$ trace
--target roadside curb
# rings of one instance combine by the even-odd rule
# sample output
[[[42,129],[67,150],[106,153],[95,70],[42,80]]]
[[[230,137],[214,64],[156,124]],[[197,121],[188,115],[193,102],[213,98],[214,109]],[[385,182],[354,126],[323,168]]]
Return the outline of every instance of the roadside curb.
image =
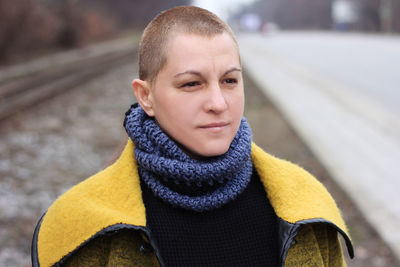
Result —
[[[369,103],[349,94],[340,95],[335,89],[338,85],[316,76],[304,69],[272,53],[263,47],[243,38],[239,38],[239,42],[244,65],[251,77],[272,101],[321,161],[337,182],[357,205],[369,222],[393,251],[397,258],[400,259],[400,233],[397,228],[400,223],[400,211],[396,204],[400,202],[400,198],[395,190],[399,174],[397,170],[398,165],[394,160],[399,158],[400,144],[398,126],[399,120],[384,113],[379,113],[377,108]],[[362,113],[366,108],[368,113]]]

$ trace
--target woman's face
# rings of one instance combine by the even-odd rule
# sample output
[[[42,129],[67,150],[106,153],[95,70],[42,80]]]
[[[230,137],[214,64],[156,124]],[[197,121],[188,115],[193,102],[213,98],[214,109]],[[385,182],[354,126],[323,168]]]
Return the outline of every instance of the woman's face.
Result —
[[[167,50],[167,62],[158,75],[150,91],[149,98],[152,108],[152,112],[161,128],[183,147],[186,152],[193,156],[216,156],[226,153],[239,127],[244,108],[244,88],[238,51],[233,41],[229,35],[224,33],[209,38],[190,34],[177,34],[169,43]]]

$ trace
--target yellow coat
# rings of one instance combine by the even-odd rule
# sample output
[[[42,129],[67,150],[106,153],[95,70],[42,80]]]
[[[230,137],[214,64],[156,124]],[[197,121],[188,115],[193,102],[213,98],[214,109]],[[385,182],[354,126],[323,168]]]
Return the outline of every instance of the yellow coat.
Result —
[[[148,231],[146,227],[146,215],[142,198],[138,168],[134,155],[133,143],[130,139],[119,159],[112,165],[75,186],[55,201],[38,223],[33,239],[32,248],[32,265],[44,267],[64,263],[68,266],[162,266],[162,262],[158,262],[157,251],[148,251]],[[341,247],[338,238],[338,232],[344,237],[350,256],[353,257],[353,250],[345,224],[334,201],[323,185],[307,172],[294,164],[271,156],[252,143],[252,161],[266,191],[271,204],[279,218],[279,230],[282,266],[345,266]]]

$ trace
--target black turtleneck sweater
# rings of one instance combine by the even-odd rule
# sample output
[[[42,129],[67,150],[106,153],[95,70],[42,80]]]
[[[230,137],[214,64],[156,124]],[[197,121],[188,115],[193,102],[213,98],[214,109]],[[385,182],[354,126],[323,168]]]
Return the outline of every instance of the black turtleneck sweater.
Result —
[[[143,194],[143,200],[146,208],[147,224],[151,234],[151,238],[158,250],[164,266],[183,266],[187,267],[196,266],[278,266],[279,259],[277,217],[268,199],[264,188],[257,173],[254,169],[250,182],[246,189],[236,199],[217,209],[201,213],[175,208],[155,197],[145,183],[141,183]]]

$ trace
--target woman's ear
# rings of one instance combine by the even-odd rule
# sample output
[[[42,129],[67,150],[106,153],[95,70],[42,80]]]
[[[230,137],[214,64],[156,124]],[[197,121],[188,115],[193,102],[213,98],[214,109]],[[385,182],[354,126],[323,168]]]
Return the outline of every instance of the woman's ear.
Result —
[[[154,115],[153,105],[152,100],[152,93],[149,82],[144,81],[139,79],[135,79],[132,81],[132,85],[134,92],[134,93],[138,102],[147,115],[153,117]]]

